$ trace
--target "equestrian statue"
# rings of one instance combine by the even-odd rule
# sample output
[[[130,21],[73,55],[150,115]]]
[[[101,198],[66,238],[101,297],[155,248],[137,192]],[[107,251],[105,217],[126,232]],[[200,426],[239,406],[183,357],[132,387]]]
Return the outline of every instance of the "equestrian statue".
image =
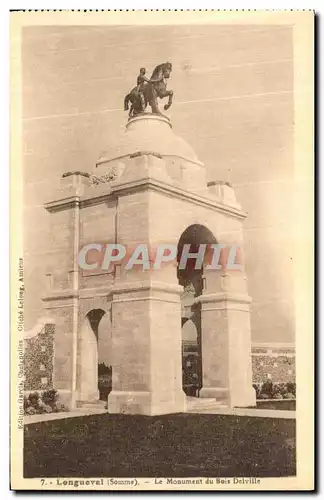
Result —
[[[130,118],[144,112],[148,104],[150,105],[153,114],[161,114],[158,107],[157,98],[161,98],[168,97],[168,102],[164,106],[165,111],[171,106],[173,98],[173,90],[167,90],[167,80],[169,79],[172,69],[172,65],[170,62],[166,62],[159,65],[155,68],[150,79],[145,76],[146,72],[146,68],[141,68],[137,80],[137,84],[125,98],[124,101],[124,110],[128,111],[130,103],[129,118]]]

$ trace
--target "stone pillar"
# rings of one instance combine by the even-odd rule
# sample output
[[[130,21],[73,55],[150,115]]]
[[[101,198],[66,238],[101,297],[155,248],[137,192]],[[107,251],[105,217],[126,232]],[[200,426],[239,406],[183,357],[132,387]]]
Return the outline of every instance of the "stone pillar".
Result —
[[[145,271],[141,265],[136,265],[129,271],[123,262],[112,289],[112,324],[113,376],[112,391],[108,397],[108,410],[112,413],[121,413],[155,415],[185,411],[185,395],[182,389],[181,312],[180,294],[183,288],[177,284],[176,268],[153,270],[152,265]],[[154,235],[157,213],[152,207],[151,193],[153,178],[166,176],[164,161],[153,156],[144,154],[133,159],[124,172],[119,184],[113,188],[118,197],[117,230],[118,242],[128,246],[130,256],[138,245],[147,245],[148,250],[154,246],[157,240]],[[129,188],[130,182],[134,182],[132,189]],[[140,178],[141,184],[137,183],[136,178]]]
[[[54,353],[53,368],[53,385],[59,392],[61,401],[71,409],[75,407],[79,396],[77,387],[78,323],[79,297],[79,275],[78,258],[80,234],[80,214],[79,201],[84,191],[84,185],[89,181],[79,172],[65,174],[61,181],[61,187],[55,200],[44,206],[51,214],[51,233],[53,237],[51,242],[50,255],[51,268],[49,274],[49,287],[43,299],[45,307],[55,323]]]
[[[45,304],[45,308],[55,324],[54,348],[53,371],[53,386],[59,393],[61,402],[70,409],[76,407],[76,402],[78,398],[76,383],[76,350],[76,338],[74,332],[74,323],[75,313],[78,308],[78,296],[71,292],[62,293],[54,292],[50,296],[44,297]]]
[[[251,299],[246,292],[244,273],[235,274],[234,270],[231,275],[223,271],[205,271],[206,286],[204,292],[198,299],[201,304],[202,346],[203,386],[200,392],[200,397],[212,397],[227,404],[231,407],[238,406],[255,406],[255,393],[252,384],[251,338],[250,321],[250,310],[249,306]]]
[[[80,392],[79,397],[79,401],[94,401],[99,399],[98,380],[98,341],[87,317],[85,319],[84,323],[81,327],[80,332],[79,357],[79,388]]]
[[[113,291],[112,312],[113,334],[112,340],[113,350],[113,387],[108,399],[108,409],[110,413],[123,413],[153,415],[181,412],[185,411],[185,396],[182,390],[181,350],[181,323],[180,286],[157,282],[149,281],[126,282],[116,283]]]

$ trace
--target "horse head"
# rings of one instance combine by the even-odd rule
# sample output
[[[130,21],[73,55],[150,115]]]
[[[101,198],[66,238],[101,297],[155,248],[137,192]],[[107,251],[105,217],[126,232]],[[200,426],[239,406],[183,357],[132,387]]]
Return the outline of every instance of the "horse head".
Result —
[[[172,63],[168,62],[167,62],[162,65],[162,70],[164,78],[169,78],[171,74],[172,70]]]

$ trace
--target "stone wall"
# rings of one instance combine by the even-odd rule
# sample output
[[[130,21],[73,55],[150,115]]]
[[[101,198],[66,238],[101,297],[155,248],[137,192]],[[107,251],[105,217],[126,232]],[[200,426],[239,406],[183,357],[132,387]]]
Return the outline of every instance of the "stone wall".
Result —
[[[38,334],[30,338],[26,338],[24,343],[25,351],[25,391],[44,390],[51,389],[53,386],[53,347],[55,328],[54,324],[45,324]]]

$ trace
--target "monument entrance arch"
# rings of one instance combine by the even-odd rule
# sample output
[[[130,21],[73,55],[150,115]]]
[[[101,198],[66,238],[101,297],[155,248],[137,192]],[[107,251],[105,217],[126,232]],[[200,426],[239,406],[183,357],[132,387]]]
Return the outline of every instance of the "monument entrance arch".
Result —
[[[217,243],[213,234],[204,226],[197,224],[192,224],[182,233],[177,246],[177,275],[179,284],[183,287],[183,291],[181,295],[182,319],[182,359],[183,381],[183,389],[187,396],[193,396],[198,397],[203,384],[202,334],[201,327],[201,304],[198,298],[203,294],[204,280],[204,267],[203,263],[196,269],[197,257],[199,254],[199,250],[204,244],[206,247],[205,257],[207,254],[209,245]],[[185,249],[193,257],[187,259],[185,265],[181,268],[180,263],[182,255]]]

